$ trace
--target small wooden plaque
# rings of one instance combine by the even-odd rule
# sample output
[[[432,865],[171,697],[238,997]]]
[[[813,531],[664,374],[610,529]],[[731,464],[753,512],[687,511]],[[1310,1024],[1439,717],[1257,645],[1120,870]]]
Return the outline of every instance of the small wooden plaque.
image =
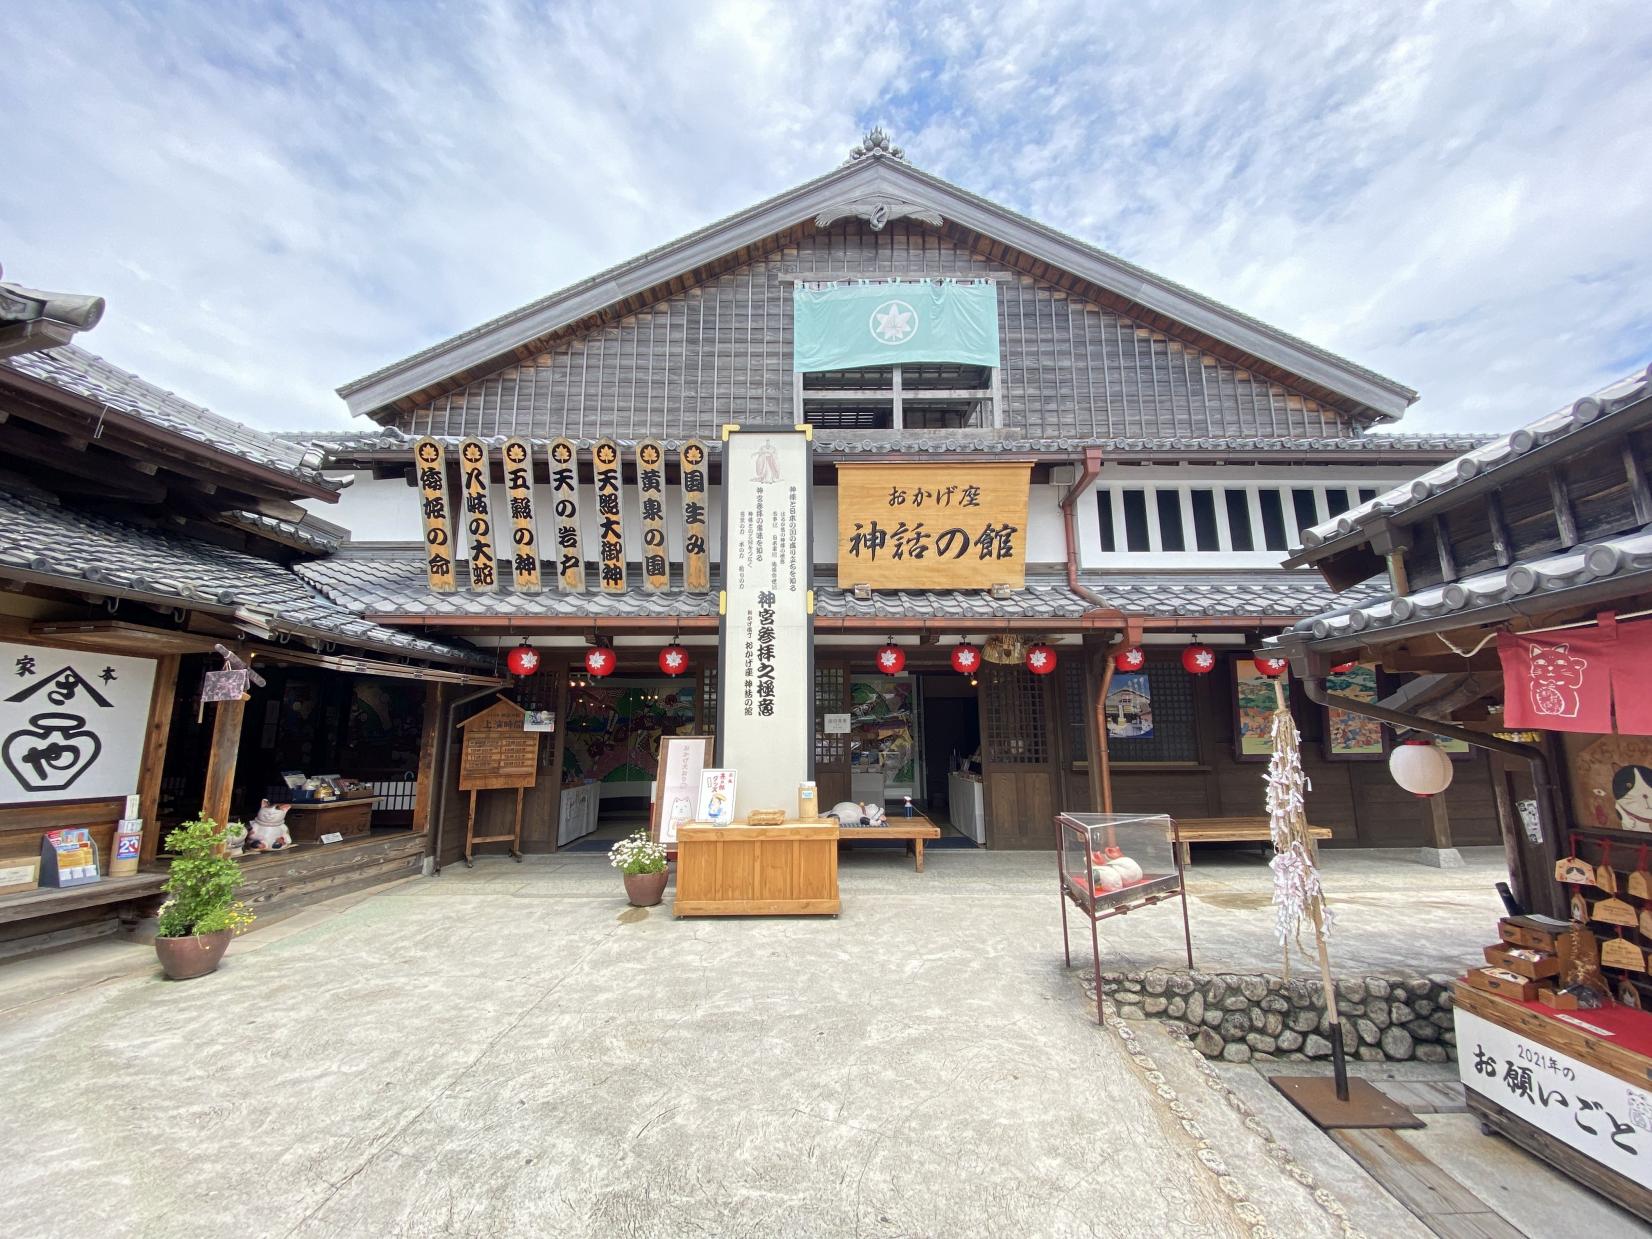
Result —
[[[1590,919],[1607,924],[1629,927],[1636,927],[1638,919],[1637,912],[1633,906],[1622,900],[1614,898],[1609,898],[1595,903],[1591,911]]]
[[[786,820],[785,810],[775,809],[752,810],[748,815],[747,824],[754,826],[773,826],[783,824]]]
[[[1601,946],[1600,961],[1602,966],[1646,972],[1646,960],[1640,949],[1626,939],[1614,938],[1605,941]]]
[[[1555,865],[1555,880],[1560,883],[1593,885],[1595,878],[1595,869],[1579,858],[1574,856],[1562,857]]]
[[[1610,894],[1616,894],[1618,890],[1618,882],[1616,872],[1608,865],[1603,863],[1595,871],[1594,883],[1596,887]]]

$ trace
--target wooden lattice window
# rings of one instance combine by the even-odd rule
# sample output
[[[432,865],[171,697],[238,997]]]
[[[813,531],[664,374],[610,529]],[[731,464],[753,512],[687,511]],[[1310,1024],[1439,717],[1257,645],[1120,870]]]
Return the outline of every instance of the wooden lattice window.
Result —
[[[817,665],[815,669],[815,758],[817,767],[845,767],[848,762],[848,735],[829,735],[824,732],[826,714],[845,712],[846,671],[842,666]]]
[[[1050,753],[1046,708],[1046,677],[1034,675],[1022,668],[989,666],[985,676],[985,713],[983,743],[983,760],[990,765],[1036,765],[1048,762]]]
[[[708,734],[715,734],[719,725],[718,710],[718,672],[716,666],[707,666],[702,672],[701,708],[702,730]]]
[[[1108,742],[1110,759],[1116,762],[1196,762],[1199,755],[1196,719],[1195,679],[1182,668],[1178,661],[1149,660],[1142,673],[1147,677],[1152,721],[1152,734],[1139,737],[1110,736]],[[1112,692],[1125,688],[1124,678],[1128,673],[1119,673],[1114,676]]]

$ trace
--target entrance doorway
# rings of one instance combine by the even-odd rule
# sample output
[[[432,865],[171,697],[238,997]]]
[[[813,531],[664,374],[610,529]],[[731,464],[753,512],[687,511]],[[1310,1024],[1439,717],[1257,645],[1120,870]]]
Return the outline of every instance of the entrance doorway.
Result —
[[[562,846],[575,845],[577,850],[601,850],[636,829],[647,827],[652,785],[657,773],[660,740],[663,735],[710,734],[701,718],[699,680],[621,673],[600,680],[575,674],[570,688],[562,770],[563,812],[567,818],[557,832]]]
[[[980,724],[978,687],[972,678],[950,671],[920,673],[921,727],[924,777],[923,809],[939,826],[951,825],[980,843],[984,841],[976,828],[980,818]]]

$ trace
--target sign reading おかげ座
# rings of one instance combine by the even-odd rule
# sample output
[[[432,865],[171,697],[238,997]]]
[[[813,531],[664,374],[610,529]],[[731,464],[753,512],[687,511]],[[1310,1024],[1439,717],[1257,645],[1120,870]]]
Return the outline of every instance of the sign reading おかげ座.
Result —
[[[838,466],[838,580],[845,589],[858,585],[890,589],[987,589],[998,585],[1020,588],[1024,585],[1030,462],[963,464],[842,464]]]
[[[155,670],[154,660],[10,643],[0,645],[0,803],[106,797],[130,794],[137,785]]]

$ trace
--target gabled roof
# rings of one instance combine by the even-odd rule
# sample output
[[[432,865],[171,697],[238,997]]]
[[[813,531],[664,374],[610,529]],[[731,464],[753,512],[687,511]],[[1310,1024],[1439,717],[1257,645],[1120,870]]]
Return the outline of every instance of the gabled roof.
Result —
[[[1406,513],[1426,502],[1450,502],[1454,492],[1478,478],[1482,487],[1500,484],[1499,472],[1521,462],[1532,465],[1531,453],[1569,453],[1576,445],[1568,441],[1588,427],[1604,430],[1608,422],[1652,396],[1652,364],[1644,369],[1501,437],[1494,438],[1406,483],[1301,533],[1304,550],[1291,560],[1295,563],[1316,561],[1336,552],[1342,545],[1360,542],[1363,530]]]
[[[96,296],[47,292],[0,280],[0,357],[30,352],[68,342],[76,333],[92,329],[100,321],[105,309],[105,299]]]
[[[32,382],[97,407],[102,414],[128,417],[147,428],[183,438],[199,449],[284,476],[300,486],[303,492],[330,499],[348,483],[328,479],[320,471],[324,459],[321,453],[220,415],[165,390],[77,346],[64,346],[0,359],[0,385],[11,375],[24,380],[20,388]]]
[[[1396,419],[1417,396],[1407,387],[1048,226],[1039,223],[877,151],[747,209],[453,337],[338,388],[353,414],[367,414],[479,365],[510,361],[512,351],[668,280],[850,202],[874,198],[906,203],[937,212],[948,222],[999,241],[1112,292],[1128,302],[1339,394],[1367,418]]]

